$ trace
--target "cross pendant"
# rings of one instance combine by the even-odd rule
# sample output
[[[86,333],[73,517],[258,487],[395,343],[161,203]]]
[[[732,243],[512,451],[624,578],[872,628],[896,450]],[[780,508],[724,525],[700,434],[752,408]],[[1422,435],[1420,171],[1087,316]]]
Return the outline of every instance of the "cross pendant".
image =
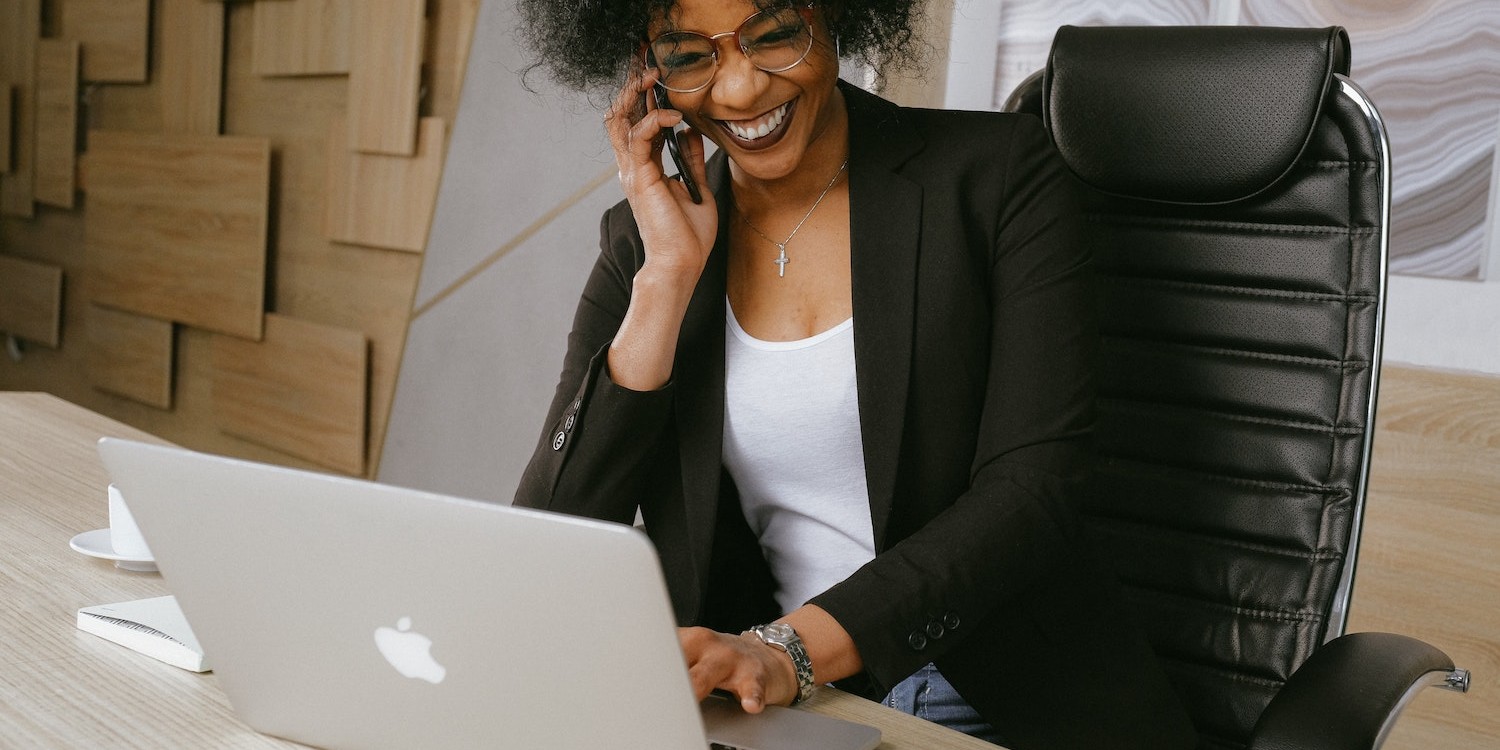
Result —
[[[784,277],[785,269],[785,265],[790,262],[786,254],[785,244],[778,244],[779,256],[773,261],[778,267],[778,277]]]

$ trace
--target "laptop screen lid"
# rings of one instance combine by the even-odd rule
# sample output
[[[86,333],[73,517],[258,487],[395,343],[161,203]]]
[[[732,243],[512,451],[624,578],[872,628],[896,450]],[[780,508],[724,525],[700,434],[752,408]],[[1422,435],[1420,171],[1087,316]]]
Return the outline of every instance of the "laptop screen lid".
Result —
[[[659,564],[648,538],[630,527],[455,498],[109,438],[100,441],[99,453],[143,530],[162,574],[213,664],[220,684],[239,716],[258,731],[329,748],[489,747],[574,748],[601,746],[701,750],[706,746],[700,714],[688,681]]]

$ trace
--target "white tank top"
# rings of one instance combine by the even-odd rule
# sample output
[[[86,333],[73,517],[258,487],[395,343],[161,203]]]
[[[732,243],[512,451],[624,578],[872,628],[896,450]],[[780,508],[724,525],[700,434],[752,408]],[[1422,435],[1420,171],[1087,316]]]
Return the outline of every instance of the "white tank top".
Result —
[[[744,516],[757,537],[777,583],[776,600],[787,613],[839,582],[875,556],[858,412],[852,318],[822,333],[798,341],[770,342],[753,338],[741,328],[726,300],[725,410],[723,460],[738,489]]]

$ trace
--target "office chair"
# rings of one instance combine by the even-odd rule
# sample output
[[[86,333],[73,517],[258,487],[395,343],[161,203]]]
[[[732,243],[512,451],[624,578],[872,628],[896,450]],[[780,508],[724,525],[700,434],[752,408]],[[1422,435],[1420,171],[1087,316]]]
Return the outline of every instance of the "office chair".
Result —
[[[1038,114],[1083,187],[1088,233],[1095,248],[1102,338],[1098,438],[1101,466],[1084,508],[1088,531],[1112,567],[1199,731],[1204,749],[1302,750],[1380,747],[1400,709],[1426,684],[1467,691],[1468,674],[1435,647],[1402,635],[1345,632],[1368,477],[1380,359],[1391,188],[1387,140],[1376,108],[1347,76],[1351,57],[1345,30],[1236,27],[1064,28],[1056,34],[1047,68],[1018,87],[1005,108]]]

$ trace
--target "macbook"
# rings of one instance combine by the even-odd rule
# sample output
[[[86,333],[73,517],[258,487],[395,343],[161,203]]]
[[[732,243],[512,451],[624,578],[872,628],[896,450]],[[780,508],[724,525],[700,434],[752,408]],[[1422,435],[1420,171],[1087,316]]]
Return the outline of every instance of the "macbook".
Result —
[[[746,716],[733,702],[710,698],[701,708],[691,692],[659,564],[648,538],[629,527],[107,438],[98,444],[101,457],[128,504],[235,711],[251,727],[268,734],[327,748],[633,748],[703,750],[712,743],[751,750],[868,750],[880,743],[875,729],[787,708]]]

